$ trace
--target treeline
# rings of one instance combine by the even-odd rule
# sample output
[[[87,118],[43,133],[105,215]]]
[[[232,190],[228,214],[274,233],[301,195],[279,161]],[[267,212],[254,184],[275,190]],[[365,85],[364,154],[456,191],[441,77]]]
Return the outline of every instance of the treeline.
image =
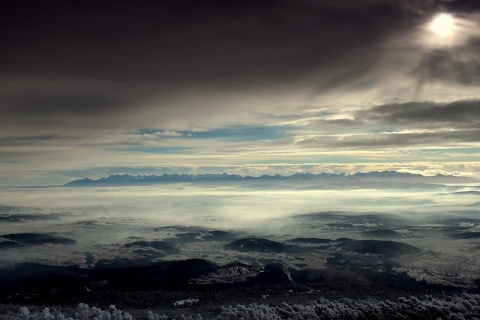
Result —
[[[27,302],[32,305],[45,306],[74,307],[80,300],[88,304],[106,308],[112,303],[120,308],[146,309],[158,308],[169,309],[176,301],[191,298],[196,298],[200,300],[198,307],[232,304],[247,304],[256,302],[260,299],[264,302],[270,304],[276,304],[286,301],[297,303],[322,297],[330,299],[375,297],[381,299],[395,299],[402,296],[414,296],[431,295],[435,297],[441,297],[445,294],[451,295],[459,292],[457,288],[431,285],[422,286],[418,284],[414,285],[395,285],[384,283],[374,283],[369,281],[349,280],[343,280],[336,278],[331,281],[319,282],[250,285],[232,284],[198,285],[190,285],[173,289],[168,289],[144,291],[124,291],[101,289],[88,292],[66,292],[43,295],[38,295],[25,297],[21,295],[12,295],[4,296],[2,300],[4,305],[23,305]]]
[[[480,295],[464,293],[456,296],[435,297],[428,295],[419,298],[415,296],[397,298],[396,300],[381,300],[373,298],[356,299],[346,298],[335,300],[323,298],[314,301],[297,304],[285,302],[279,305],[257,304],[240,304],[223,306],[217,314],[187,313],[178,313],[169,314],[143,310],[130,313],[121,310],[112,305],[105,310],[82,303],[74,310],[61,311],[56,309],[43,308],[42,310],[32,312],[26,307],[21,307],[16,314],[6,314],[2,318],[8,320],[120,320],[146,319],[150,320],[173,319],[204,320],[202,319],[223,320],[252,319],[277,320],[285,319],[310,320],[321,319],[344,320],[348,319],[363,320],[378,320],[389,319],[394,320],[425,319],[480,320]]]
[[[419,319],[434,319],[479,320],[480,314],[480,295],[465,294],[459,296],[440,298],[435,298],[431,296],[425,296],[420,299],[414,296],[407,298],[401,297],[394,301],[387,300],[383,301],[372,298],[358,300],[346,298],[338,300],[330,300],[323,298],[316,301],[302,304],[285,304],[278,306],[272,306],[261,304],[226,306],[216,319],[228,320],[241,319],[269,319],[273,320],[282,319],[314,320],[319,319],[342,320],[346,319],[371,320],[381,320],[385,319],[396,320]]]

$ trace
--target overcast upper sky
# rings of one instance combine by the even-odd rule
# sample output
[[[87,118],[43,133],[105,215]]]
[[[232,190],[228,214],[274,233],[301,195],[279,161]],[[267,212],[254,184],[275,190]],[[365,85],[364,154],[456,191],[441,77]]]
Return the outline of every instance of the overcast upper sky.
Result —
[[[441,172],[480,176],[480,2],[476,0],[435,1],[431,0],[277,0],[207,1],[201,0],[149,1],[40,1],[0,0],[0,185],[60,184],[81,177],[98,177],[116,173],[151,174],[167,172],[221,172],[249,174],[335,171],[408,170],[429,173]]]

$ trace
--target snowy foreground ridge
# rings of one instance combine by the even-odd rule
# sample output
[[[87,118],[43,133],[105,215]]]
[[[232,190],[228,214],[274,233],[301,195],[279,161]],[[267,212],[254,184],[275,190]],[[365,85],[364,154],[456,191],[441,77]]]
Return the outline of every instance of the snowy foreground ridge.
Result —
[[[217,315],[204,315],[187,310],[189,313],[171,316],[150,311],[140,311],[124,312],[111,305],[107,311],[81,303],[76,310],[71,310],[72,315],[65,311],[65,314],[58,310],[50,310],[46,307],[41,311],[32,312],[26,307],[21,307],[18,314],[2,315],[1,319],[16,320],[64,320],[68,319],[89,320],[119,320],[142,319],[152,320],[163,319],[190,319],[194,320],[207,319],[326,319],[473,319],[480,319],[480,294],[464,294],[451,297],[437,298],[426,296],[419,298],[412,296],[410,298],[400,297],[396,301],[382,300],[371,298],[354,300],[346,298],[337,300],[330,300],[322,298],[316,301],[294,304],[283,303],[282,305],[272,306],[261,304],[223,306]]]

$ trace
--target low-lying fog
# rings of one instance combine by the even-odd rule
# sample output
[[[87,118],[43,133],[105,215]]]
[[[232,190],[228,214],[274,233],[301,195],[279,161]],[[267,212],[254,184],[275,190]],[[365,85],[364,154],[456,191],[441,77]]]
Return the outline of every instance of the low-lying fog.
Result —
[[[421,250],[421,254],[405,258],[398,268],[402,268],[418,279],[444,279],[446,273],[459,273],[466,283],[478,277],[480,246],[476,232],[480,232],[478,210],[480,198],[478,185],[438,186],[415,188],[355,189],[330,190],[306,186],[258,185],[221,185],[175,183],[146,186],[86,187],[4,188],[0,195],[0,266],[5,267],[28,261],[52,265],[77,265],[90,268],[100,261],[147,259],[152,261],[200,258],[221,264],[237,261],[253,261],[257,256],[225,248],[230,241],[250,237],[263,238],[285,243],[297,238],[337,239],[341,238],[393,240],[414,246]],[[321,268],[334,252],[327,250],[322,254],[299,254],[304,266]],[[279,252],[275,259],[289,261],[292,255]],[[225,231],[221,237],[211,231]],[[173,243],[173,247],[165,248],[166,243]],[[259,259],[268,254],[258,254]]]

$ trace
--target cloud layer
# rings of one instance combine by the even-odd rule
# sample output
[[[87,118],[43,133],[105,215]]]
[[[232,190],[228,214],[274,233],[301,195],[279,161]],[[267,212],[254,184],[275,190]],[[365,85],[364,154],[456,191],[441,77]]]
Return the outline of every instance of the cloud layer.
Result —
[[[392,1],[366,0],[351,2],[311,1],[247,1],[237,2],[211,1],[159,1],[140,4],[128,1],[108,2],[2,1],[0,13],[0,69],[0,151],[4,184],[19,180],[64,181],[66,176],[49,179],[55,171],[120,166],[205,166],[204,157],[214,158],[213,166],[259,164],[324,162],[310,153],[339,151],[337,156],[346,161],[344,151],[376,152],[391,148],[405,149],[471,147],[478,141],[480,62],[479,6],[473,1]],[[455,20],[455,39],[438,39],[425,26],[439,12],[450,12]],[[348,161],[362,163],[366,158],[352,154]],[[403,161],[429,160],[412,156]]]

